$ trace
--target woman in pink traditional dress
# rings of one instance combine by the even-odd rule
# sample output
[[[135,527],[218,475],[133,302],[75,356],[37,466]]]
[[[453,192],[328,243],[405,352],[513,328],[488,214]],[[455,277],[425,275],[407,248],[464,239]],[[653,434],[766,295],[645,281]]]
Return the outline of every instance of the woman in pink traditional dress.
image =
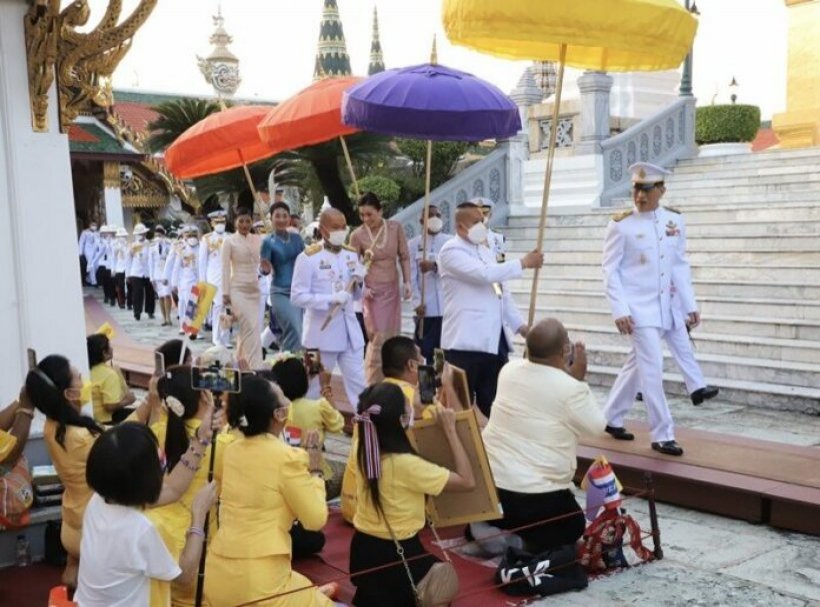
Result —
[[[258,279],[258,271],[261,263],[263,273],[270,273],[269,262],[260,259],[262,237],[251,233],[253,217],[251,208],[238,208],[236,212],[235,226],[236,232],[224,240],[222,251],[222,279],[224,305],[229,308],[239,327],[238,359],[246,361],[250,369],[259,369],[262,365],[261,327],[259,320],[259,305],[260,293]]]
[[[400,333],[401,325],[401,297],[407,300],[411,297],[409,252],[404,230],[398,222],[382,218],[381,202],[375,194],[368,192],[359,201],[359,211],[363,224],[352,233],[350,244],[360,255],[364,264],[369,267],[365,281],[363,305],[363,314],[369,341],[365,358],[366,382],[371,385],[383,379],[381,372],[381,345],[388,339]],[[400,265],[404,290],[400,293],[400,287],[398,269]]]

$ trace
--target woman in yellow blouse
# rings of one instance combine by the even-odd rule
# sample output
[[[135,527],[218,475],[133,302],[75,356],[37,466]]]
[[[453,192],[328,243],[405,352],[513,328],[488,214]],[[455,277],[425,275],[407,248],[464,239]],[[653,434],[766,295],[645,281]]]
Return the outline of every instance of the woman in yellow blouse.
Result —
[[[111,364],[113,353],[109,338],[103,334],[98,333],[87,336],[87,349],[89,362],[91,382],[96,389],[92,401],[94,418],[97,423],[104,424],[112,423],[112,415],[117,411],[134,403],[136,399],[134,395],[128,387],[120,370]]]
[[[186,366],[172,366],[157,380],[157,394],[166,411],[165,418],[150,425],[163,452],[166,471],[172,470],[195,441],[197,433],[204,419],[213,406],[213,398],[210,392],[193,390],[191,368]],[[191,508],[196,494],[207,482],[211,445],[204,447],[203,457],[196,464],[193,479],[179,500],[173,503],[146,511],[146,515],[158,529],[169,551],[175,560],[179,559],[186,542],[186,532],[191,526]],[[163,607],[168,605],[168,596],[173,607],[195,605],[195,587],[180,585],[154,579],[151,583],[151,607]],[[233,439],[233,434],[222,433],[217,436],[216,461],[220,462],[224,449]],[[211,518],[211,529],[215,529],[216,518]]]
[[[280,437],[288,418],[288,402],[274,383],[257,376],[244,376],[241,394],[231,396],[229,407],[231,423],[240,428],[243,436],[226,447],[223,459],[220,517],[220,525],[210,545],[206,563],[205,592],[210,607],[228,607],[251,602],[261,607],[324,607],[334,605],[327,595],[332,589],[313,587],[308,579],[292,570],[290,528],[296,519],[308,530],[319,530],[324,526],[328,514],[320,465],[321,459],[314,432],[308,438],[308,451],[287,446]]]
[[[91,447],[102,429],[94,420],[81,414],[82,405],[89,400],[90,384],[84,384],[78,370],[63,356],[51,355],[44,358],[26,377],[26,391],[35,407],[47,417],[43,432],[50,457],[63,486],[61,541],[69,555],[62,582],[72,588],[76,586],[77,572],[79,561],[82,524],[85,508],[92,494],[86,480],[86,463]],[[192,479],[194,470],[180,463],[165,480],[157,505],[167,504],[178,500]],[[151,384],[148,399],[129,416],[129,421],[146,422],[150,412],[151,392],[155,392],[155,383]],[[210,441],[212,428],[221,426],[221,413],[212,420],[212,410],[207,415],[205,427],[200,432],[202,439]],[[188,462],[202,457],[204,446],[196,440],[186,457]]]
[[[435,414],[443,429],[454,458],[455,472],[432,463],[416,455],[405,431],[410,421],[401,387],[383,382],[367,388],[361,395],[356,419],[359,432],[356,512],[353,520],[356,531],[351,542],[349,571],[354,573],[396,562],[394,566],[351,578],[357,589],[352,603],[358,607],[416,607],[415,585],[417,589],[427,576],[432,576],[423,585],[437,594],[425,594],[423,604],[448,604],[458,590],[457,586],[439,587],[429,581],[441,572],[440,563],[424,549],[418,535],[425,525],[425,495],[437,495],[444,491],[469,491],[475,486],[472,468],[455,429],[455,417],[452,410],[438,407]],[[400,544],[406,560],[428,554],[427,558],[418,558],[407,561],[413,580],[412,586],[398,552],[396,543]]]

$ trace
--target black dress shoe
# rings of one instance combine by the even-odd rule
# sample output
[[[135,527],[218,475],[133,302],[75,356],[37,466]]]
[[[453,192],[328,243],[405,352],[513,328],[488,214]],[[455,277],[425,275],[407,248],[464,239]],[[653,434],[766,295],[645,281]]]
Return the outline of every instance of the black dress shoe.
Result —
[[[719,394],[719,388],[714,386],[707,386],[699,389],[690,394],[693,405],[698,405],[702,404],[706,400],[712,399]]]
[[[638,401],[643,401],[643,396],[642,392],[637,392],[635,400]]]
[[[606,432],[616,439],[629,441],[634,440],[634,434],[628,431],[623,427],[615,427],[607,425],[605,428],[605,432]]]
[[[652,442],[651,446],[653,450],[669,455],[678,456],[683,455],[683,449],[677,444],[675,440],[669,440],[671,441]]]

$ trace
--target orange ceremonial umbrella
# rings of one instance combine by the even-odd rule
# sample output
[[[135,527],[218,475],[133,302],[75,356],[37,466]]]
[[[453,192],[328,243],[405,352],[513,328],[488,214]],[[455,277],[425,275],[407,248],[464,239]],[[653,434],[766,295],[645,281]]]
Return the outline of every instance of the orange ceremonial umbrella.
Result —
[[[318,81],[271,109],[258,126],[259,135],[274,153],[278,153],[327,142],[336,138],[340,140],[356,194],[359,195],[358,186],[346,142],[344,136],[360,132],[357,128],[348,126],[342,123],[341,116],[342,94],[363,79],[359,77],[348,77],[328,77]]]
[[[247,165],[274,155],[273,151],[260,137],[258,127],[260,122],[270,110],[270,106],[235,106],[210,115],[185,131],[165,152],[165,162],[170,172],[179,179],[188,179],[212,174],[240,167],[244,169],[246,177],[256,200],[256,191],[252,183]]]

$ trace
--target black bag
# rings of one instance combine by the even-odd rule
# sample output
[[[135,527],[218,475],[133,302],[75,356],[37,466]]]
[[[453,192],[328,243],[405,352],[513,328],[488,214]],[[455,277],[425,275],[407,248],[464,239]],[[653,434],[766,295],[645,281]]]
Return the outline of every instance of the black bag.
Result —
[[[46,522],[44,534],[44,560],[47,564],[61,567],[66,565],[67,557],[67,553],[61,542],[61,521],[53,520]]]
[[[516,596],[535,595],[546,596],[568,591],[584,589],[588,584],[586,572],[577,561],[576,549],[574,545],[569,545],[535,555],[512,547],[508,548],[500,563],[495,575],[495,583],[504,585],[500,587],[505,593]]]

